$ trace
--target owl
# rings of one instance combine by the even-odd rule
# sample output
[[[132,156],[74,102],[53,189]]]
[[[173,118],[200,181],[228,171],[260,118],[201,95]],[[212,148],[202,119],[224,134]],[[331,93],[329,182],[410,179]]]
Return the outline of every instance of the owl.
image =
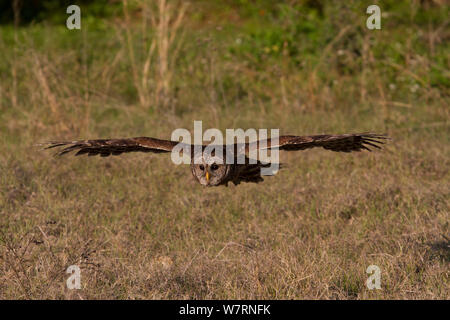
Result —
[[[371,151],[370,147],[381,149],[379,144],[384,144],[388,138],[385,134],[366,133],[356,134],[322,135],[300,136],[286,135],[278,137],[275,144],[272,139],[255,141],[250,143],[216,146],[212,152],[205,152],[206,144],[195,149],[194,145],[189,145],[191,173],[197,182],[204,186],[227,186],[229,182],[237,185],[243,182],[259,183],[263,181],[262,171],[272,166],[274,164],[250,158],[248,155],[251,150],[265,149],[270,150],[298,151],[316,147],[321,147],[327,150],[338,152],[347,152],[366,150]],[[74,141],[54,141],[45,143],[45,149],[60,148],[55,155],[60,156],[73,152],[77,156],[85,154],[89,156],[99,155],[103,157],[125,153],[132,152],[170,153],[179,142],[148,137],[135,137],[137,138],[84,140]],[[227,152],[232,155],[232,161],[226,158]],[[224,152],[216,152],[219,148]]]

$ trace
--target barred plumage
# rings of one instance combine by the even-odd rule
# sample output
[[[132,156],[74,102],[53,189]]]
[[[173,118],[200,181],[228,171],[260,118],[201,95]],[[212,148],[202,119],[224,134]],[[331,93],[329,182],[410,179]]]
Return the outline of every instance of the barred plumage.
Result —
[[[318,147],[337,152],[347,152],[366,150],[371,151],[370,147],[380,149],[380,144],[385,144],[384,140],[389,139],[385,134],[362,133],[360,134],[322,135],[300,136],[287,135],[279,137],[277,143],[270,139],[263,141],[258,141],[241,145],[233,145],[231,150],[243,150],[247,153],[252,150],[262,148],[295,151]],[[163,153],[171,152],[178,142],[147,137],[137,137],[135,138],[86,140],[72,141],[54,141],[45,143],[46,149],[61,148],[55,155],[61,156],[73,152],[77,156],[85,154],[92,156],[98,155],[105,157],[130,152],[140,152]],[[235,163],[227,165],[223,159],[216,159],[210,155],[209,156],[194,154],[194,148],[191,148],[191,170],[193,175],[201,185],[210,186],[227,185],[230,181],[237,185],[241,182],[252,182],[257,183],[263,181],[260,171],[270,165],[262,162],[250,163],[249,158],[245,157],[246,161],[242,164]],[[224,157],[230,146],[222,146]],[[192,161],[197,157],[201,157],[199,164]]]

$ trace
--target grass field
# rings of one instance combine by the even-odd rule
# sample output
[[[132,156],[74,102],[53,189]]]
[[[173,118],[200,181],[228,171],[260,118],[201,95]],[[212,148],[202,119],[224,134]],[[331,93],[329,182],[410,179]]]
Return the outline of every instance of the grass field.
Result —
[[[6,24],[0,26],[0,189],[0,299],[449,299],[450,295],[449,270],[450,116],[449,8],[444,1],[377,1],[382,11],[381,30],[366,29],[366,9],[373,1],[299,1],[287,1],[277,5],[270,1],[166,1],[143,2],[133,1],[112,2],[109,12],[99,16],[92,6],[81,7],[81,30],[67,30],[65,9],[59,16],[16,27]],[[193,180],[188,165],[174,166],[168,154],[128,154],[117,157],[53,157],[51,152],[42,151],[33,144],[47,140],[147,136],[169,139],[174,128],[193,129],[193,120],[203,120],[203,128],[280,128],[280,134],[298,135],[373,131],[387,134],[393,139],[380,151],[345,154],[316,149],[280,155],[285,168],[262,183],[205,189]],[[369,290],[365,283],[369,265],[378,265],[381,271],[381,290]],[[66,285],[68,266],[77,264],[81,269],[81,290],[69,290]]]

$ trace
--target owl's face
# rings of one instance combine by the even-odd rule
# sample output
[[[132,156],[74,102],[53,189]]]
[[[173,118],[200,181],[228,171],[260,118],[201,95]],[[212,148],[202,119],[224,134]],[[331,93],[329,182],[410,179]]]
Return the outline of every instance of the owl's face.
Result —
[[[226,181],[229,175],[230,171],[230,165],[224,164],[224,161],[215,156],[207,157],[200,156],[192,160],[196,160],[191,163],[192,173],[203,186],[217,186]]]

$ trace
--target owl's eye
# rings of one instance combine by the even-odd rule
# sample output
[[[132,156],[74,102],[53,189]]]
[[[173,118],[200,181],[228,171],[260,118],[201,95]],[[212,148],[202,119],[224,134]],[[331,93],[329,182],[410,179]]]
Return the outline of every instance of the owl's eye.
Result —
[[[204,171],[202,170],[206,169],[204,167],[204,165],[201,165],[199,166],[200,170]]]
[[[218,169],[218,165],[216,164],[212,164],[211,169],[213,170],[217,170]]]

